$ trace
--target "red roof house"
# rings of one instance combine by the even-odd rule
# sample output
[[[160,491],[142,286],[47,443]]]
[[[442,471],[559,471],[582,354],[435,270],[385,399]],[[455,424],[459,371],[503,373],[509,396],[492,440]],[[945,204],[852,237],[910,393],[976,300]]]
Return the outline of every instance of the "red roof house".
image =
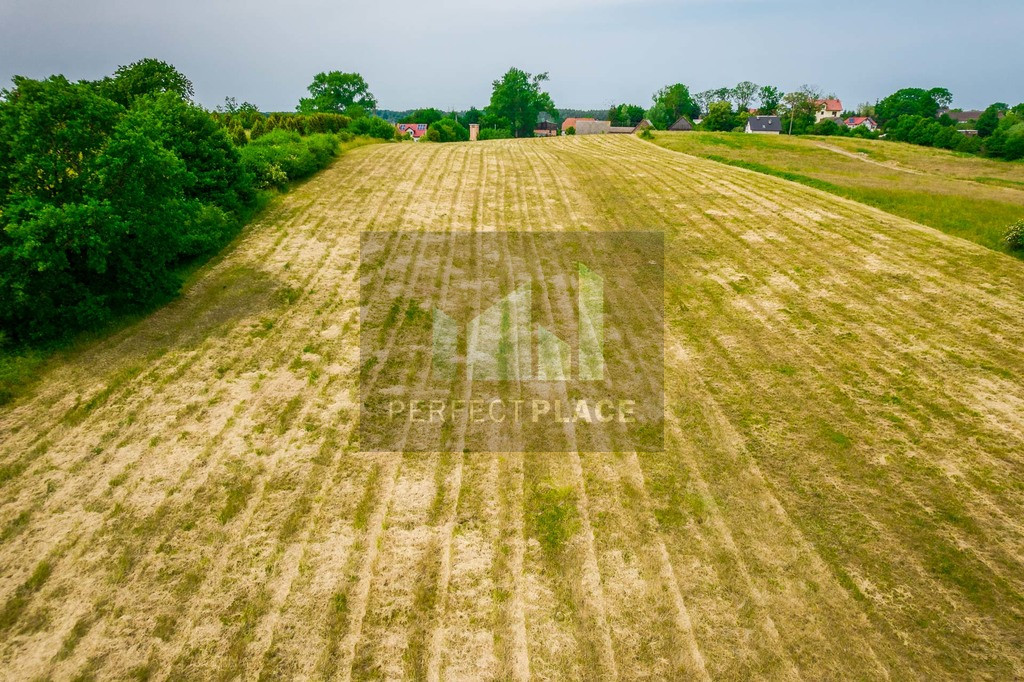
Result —
[[[411,136],[415,140],[421,139],[420,138],[427,133],[428,124],[422,123],[399,123],[397,126],[400,133]]]
[[[849,117],[844,122],[847,127],[852,128],[863,126],[872,131],[876,130],[878,127],[877,123],[870,117]]]
[[[843,111],[843,107],[841,101],[837,99],[819,99],[814,102],[817,110],[816,117],[817,122],[828,119],[838,119]]]

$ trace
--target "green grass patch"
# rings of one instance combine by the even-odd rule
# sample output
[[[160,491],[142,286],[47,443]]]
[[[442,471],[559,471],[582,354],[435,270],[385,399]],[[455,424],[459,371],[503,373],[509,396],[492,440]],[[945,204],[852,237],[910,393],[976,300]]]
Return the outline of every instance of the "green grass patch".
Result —
[[[557,555],[567,543],[580,529],[580,519],[575,491],[570,487],[556,486],[546,482],[537,486],[532,492],[531,507],[531,518],[534,534],[545,552],[550,556]]]
[[[970,156],[963,158],[929,148],[876,141],[868,146],[861,140],[857,146],[844,138],[765,136],[728,133],[696,133],[674,134],[661,133],[655,136],[654,143],[666,148],[793,182],[868,205],[898,216],[974,242],[993,250],[1024,257],[1024,252],[1011,252],[1001,239],[1007,227],[1024,217],[1024,192],[1006,192],[1024,189],[1024,172],[1013,178],[1015,169],[1012,165]],[[836,146],[891,165],[881,165],[843,155],[821,145]],[[1012,177],[997,177],[1001,172]]]

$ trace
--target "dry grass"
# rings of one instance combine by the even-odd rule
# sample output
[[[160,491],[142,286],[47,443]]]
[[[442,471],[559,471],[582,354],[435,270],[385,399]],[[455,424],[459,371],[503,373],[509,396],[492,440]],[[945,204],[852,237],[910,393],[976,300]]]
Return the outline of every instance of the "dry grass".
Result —
[[[296,679],[497,679],[1002,678],[1024,677],[1024,485],[1021,474],[1024,439],[1024,263],[960,239],[807,187],[657,148],[635,139],[590,137],[445,145],[389,145],[355,150],[280,202],[245,234],[231,253],[200,275],[181,300],[52,368],[32,390],[0,413],[0,678]],[[358,382],[382,370],[358,359],[359,230],[399,230],[414,241],[421,230],[639,230],[666,232],[666,452],[657,453],[368,454],[357,450]],[[416,262],[378,264],[378,277],[408,287],[439,272]],[[385,344],[417,317],[397,313]],[[410,356],[406,370],[415,382],[423,368]]]

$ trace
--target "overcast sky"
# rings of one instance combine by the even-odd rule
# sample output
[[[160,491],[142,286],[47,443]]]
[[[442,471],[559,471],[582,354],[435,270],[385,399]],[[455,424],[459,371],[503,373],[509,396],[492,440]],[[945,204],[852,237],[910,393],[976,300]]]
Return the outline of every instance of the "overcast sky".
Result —
[[[445,109],[486,105],[492,81],[510,66],[550,73],[549,91],[558,107],[596,108],[623,101],[648,105],[654,90],[667,83],[684,82],[696,91],[746,80],[792,89],[809,82],[838,95],[849,109],[905,86],[949,87],[959,108],[982,107],[994,101],[1024,102],[1024,59],[1021,52],[1024,6],[1022,0],[845,0],[675,0],[515,0],[503,3],[445,2],[348,2],[337,0],[0,0],[0,77],[5,88],[14,74],[37,78],[60,72],[73,79],[102,77],[121,65],[150,55],[173,63],[193,81],[199,103],[212,107],[229,95],[252,102],[264,110],[293,110],[315,72],[333,69],[363,73],[382,108],[399,109],[430,105]]]

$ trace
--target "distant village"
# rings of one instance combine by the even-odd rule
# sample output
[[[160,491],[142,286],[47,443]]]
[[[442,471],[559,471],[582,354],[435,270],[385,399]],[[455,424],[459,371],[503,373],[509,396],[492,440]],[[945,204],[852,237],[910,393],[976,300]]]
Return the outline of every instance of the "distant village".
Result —
[[[630,126],[613,125],[611,120],[602,120],[591,117],[566,117],[558,123],[542,112],[533,131],[534,137],[551,137],[572,135],[634,134],[646,129],[653,129],[654,125],[647,117]],[[815,99],[815,123],[830,121],[843,128],[850,129],[863,128],[872,133],[881,129],[879,125],[872,116],[844,116],[844,108],[840,99],[834,98]],[[784,124],[783,117],[776,115],[760,115],[757,108],[749,108],[743,132],[750,134],[777,135],[782,134]],[[419,140],[425,136],[429,127],[427,123],[408,122],[395,124],[398,132],[414,140]],[[948,116],[959,125],[975,121],[985,112],[979,110],[964,111],[943,109],[938,114]],[[675,132],[690,132],[702,123],[702,119],[681,116],[666,129]],[[476,123],[469,123],[469,141],[475,141],[479,138],[480,125]],[[958,132],[966,136],[977,136],[978,130],[960,127]]]

